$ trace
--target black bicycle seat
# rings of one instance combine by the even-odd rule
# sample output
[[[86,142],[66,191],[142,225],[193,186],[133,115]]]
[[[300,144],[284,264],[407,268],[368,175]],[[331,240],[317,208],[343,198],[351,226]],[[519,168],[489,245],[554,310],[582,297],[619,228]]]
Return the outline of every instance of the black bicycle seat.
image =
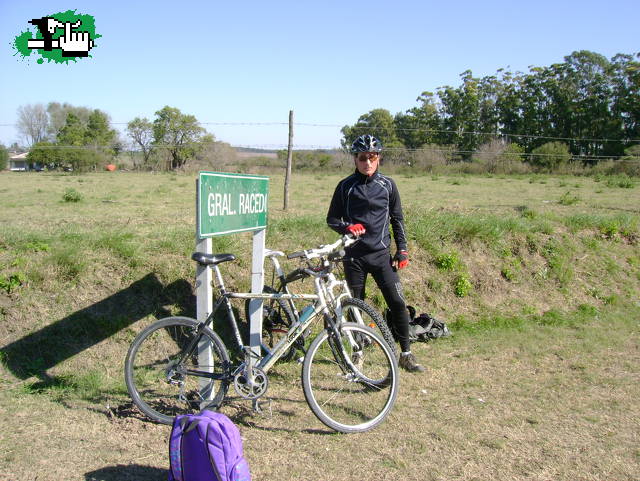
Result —
[[[215,265],[219,264],[223,262],[232,261],[236,259],[235,255],[227,253],[219,254],[208,254],[200,252],[194,252],[190,258],[195,261],[201,265],[205,266],[210,265]]]

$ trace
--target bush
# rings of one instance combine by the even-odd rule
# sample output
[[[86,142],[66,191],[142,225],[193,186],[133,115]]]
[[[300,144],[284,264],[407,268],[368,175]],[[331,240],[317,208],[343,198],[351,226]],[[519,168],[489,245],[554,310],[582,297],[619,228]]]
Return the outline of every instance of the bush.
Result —
[[[435,264],[438,269],[446,271],[451,271],[455,269],[460,263],[458,255],[456,252],[451,252],[438,255],[435,260]]]
[[[568,146],[561,142],[548,142],[539,147],[535,148],[529,156],[529,163],[538,170],[546,171],[550,172],[567,163],[571,160],[571,155]]]
[[[30,163],[36,163],[54,168],[70,168],[76,172],[81,172],[90,170],[94,170],[97,165],[105,165],[111,162],[110,156],[99,150],[88,147],[63,147],[47,142],[40,142],[32,148],[27,157]]]
[[[635,184],[629,176],[625,174],[620,174],[622,175],[608,177],[605,184],[609,187],[628,188],[634,188]]]
[[[569,191],[568,191],[563,194],[559,200],[559,204],[567,206],[572,205],[580,201],[580,197],[576,195],[574,195]]]
[[[619,161],[612,161],[606,170],[606,173],[613,175],[622,175],[640,177],[640,144],[627,148],[625,151],[625,155]]]
[[[636,145],[630,147],[626,149],[625,150],[625,157],[622,158],[625,160],[631,160],[640,161],[640,144],[636,144]]]
[[[8,294],[10,294],[26,282],[26,278],[23,273],[18,272],[9,276],[4,276],[0,277],[0,289],[5,291]]]
[[[484,166],[485,172],[494,174],[515,173],[523,173],[528,169],[523,165],[524,149],[517,144],[495,139],[480,146],[474,156],[476,161]]]
[[[64,193],[63,196],[63,200],[66,202],[78,202],[82,200],[83,196],[81,193],[72,188],[67,188]]]
[[[453,153],[454,147],[449,145],[425,144],[415,151],[413,153],[412,165],[426,172],[430,172],[440,170],[437,168],[447,165],[453,161]]]
[[[464,297],[470,293],[473,288],[471,281],[464,275],[460,275],[455,278],[454,284],[454,292],[456,296],[460,297]]]

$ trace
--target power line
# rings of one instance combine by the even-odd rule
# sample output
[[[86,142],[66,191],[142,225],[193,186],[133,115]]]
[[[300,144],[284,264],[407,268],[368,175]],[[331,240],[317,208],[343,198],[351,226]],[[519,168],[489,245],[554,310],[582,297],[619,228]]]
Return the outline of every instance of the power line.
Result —
[[[539,139],[562,140],[586,142],[640,142],[640,139],[619,139],[587,138],[556,137],[552,136],[547,136],[527,134],[520,134],[498,133],[494,132],[490,133],[486,132],[466,131],[460,132],[452,130],[424,129],[422,128],[393,128],[393,132],[404,131],[409,132],[442,133],[456,135],[480,135],[498,137],[509,137],[528,138]],[[361,127],[353,126],[352,129],[373,131],[380,130],[388,130],[384,128]]]
[[[293,126],[319,127],[328,128],[342,128],[346,126],[352,129],[374,132],[385,130],[390,130],[394,132],[416,132],[452,135],[456,136],[467,135],[473,135],[493,137],[539,139],[572,141],[573,142],[619,142],[628,143],[640,142],[640,139],[621,139],[599,138],[563,137],[528,134],[519,134],[488,132],[444,130],[440,129],[416,128],[394,128],[388,129],[380,127],[362,126],[353,126],[333,124],[313,123],[298,122]],[[206,122],[199,122],[200,125],[219,126],[288,126],[288,122],[220,122],[208,121]],[[128,122],[111,122],[110,125],[128,125]],[[0,124],[0,127],[15,127],[15,124]]]

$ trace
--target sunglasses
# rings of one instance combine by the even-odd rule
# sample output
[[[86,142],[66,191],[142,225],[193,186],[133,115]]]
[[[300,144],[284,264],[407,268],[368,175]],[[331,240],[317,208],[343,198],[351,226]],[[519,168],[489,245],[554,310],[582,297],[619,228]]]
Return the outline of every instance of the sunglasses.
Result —
[[[362,153],[358,155],[357,160],[361,162],[365,162],[368,161],[373,162],[378,160],[379,158],[379,154],[374,152],[371,152],[367,153]]]

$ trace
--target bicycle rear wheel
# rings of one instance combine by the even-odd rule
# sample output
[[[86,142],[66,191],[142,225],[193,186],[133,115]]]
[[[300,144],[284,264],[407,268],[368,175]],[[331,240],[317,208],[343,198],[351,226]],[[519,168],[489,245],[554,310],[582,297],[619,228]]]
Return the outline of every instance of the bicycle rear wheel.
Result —
[[[219,406],[226,394],[228,388],[230,364],[227,350],[218,336],[208,328],[204,328],[200,339],[190,353],[183,352],[196,334],[198,325],[196,320],[184,317],[170,317],[158,321],[144,329],[134,340],[128,352],[125,362],[125,382],[133,401],[147,416],[160,423],[171,424],[175,415],[198,412],[207,407]],[[179,361],[184,354],[184,361]]]
[[[356,298],[351,297],[341,300],[342,314],[341,322],[353,322],[367,326],[379,332],[392,350],[392,351],[397,360],[399,355],[393,335],[387,323],[377,311],[371,306],[362,300]]]
[[[346,433],[364,432],[373,428],[384,420],[394,405],[398,391],[398,374],[397,361],[388,344],[379,334],[369,327],[352,323],[346,323],[339,326],[339,333],[337,337],[329,328],[322,331],[311,344],[305,357],[302,374],[302,381],[305,397],[311,409],[320,421],[335,430]],[[359,340],[354,347],[353,339]]]
[[[290,307],[286,301],[282,299],[265,299],[263,302],[263,341],[270,350],[284,337],[295,320],[295,317]],[[289,362],[295,358],[298,350],[302,350],[304,347],[305,336],[300,336],[289,349],[288,351],[281,355],[279,361],[284,362]],[[278,294],[279,292],[266,284],[263,288],[263,293],[268,294]],[[245,302],[245,318],[249,320],[249,298]]]

